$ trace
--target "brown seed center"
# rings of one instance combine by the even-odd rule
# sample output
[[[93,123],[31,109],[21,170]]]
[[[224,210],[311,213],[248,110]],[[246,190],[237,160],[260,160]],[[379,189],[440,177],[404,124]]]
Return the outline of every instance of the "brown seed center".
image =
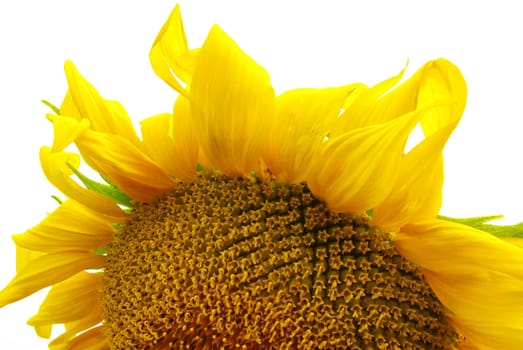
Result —
[[[333,213],[303,185],[285,185],[274,181],[262,182],[201,173],[190,183],[180,183],[178,188],[160,198],[154,203],[137,208],[128,223],[118,231],[109,249],[103,292],[104,316],[110,343],[113,349],[392,349],[449,349],[457,336],[445,320],[443,308],[414,265],[399,255],[392,246],[389,235],[373,227],[368,216]]]

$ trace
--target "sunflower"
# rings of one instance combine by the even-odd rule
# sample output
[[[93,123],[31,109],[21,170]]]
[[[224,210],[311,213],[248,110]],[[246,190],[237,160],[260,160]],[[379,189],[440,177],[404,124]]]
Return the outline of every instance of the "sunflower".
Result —
[[[179,93],[172,111],[143,120],[139,138],[123,106],[105,98],[68,61],[64,67],[69,87],[61,107],[48,116],[54,127],[54,144],[39,151],[45,177],[67,198],[37,226],[13,236],[17,250],[17,274],[0,294],[0,306],[13,303],[45,287],[52,286],[37,313],[27,321],[41,337],[50,337],[53,324],[65,324],[65,332],[50,342],[51,349],[519,349],[523,339],[523,252],[519,241],[501,239],[472,227],[437,218],[442,199],[444,145],[459,121],[465,105],[466,86],[460,71],[444,58],[429,62],[403,82],[403,72],[371,87],[356,83],[337,87],[292,89],[276,97],[267,72],[246,54],[216,25],[200,48],[189,49],[177,6],[156,38],[149,56],[155,73]],[[405,146],[414,127],[421,126],[425,137],[409,150]],[[82,159],[102,177],[98,182],[87,177],[78,169]]]

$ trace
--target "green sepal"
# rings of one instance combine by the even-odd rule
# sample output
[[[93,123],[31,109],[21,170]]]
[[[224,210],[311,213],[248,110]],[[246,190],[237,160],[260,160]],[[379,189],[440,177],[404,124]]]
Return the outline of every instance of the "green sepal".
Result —
[[[106,246],[102,246],[104,247],[97,248],[93,250],[94,253],[100,255],[106,255],[107,253],[108,247]]]
[[[51,195],[51,198],[55,200],[59,205],[63,204],[63,200],[59,198],[59,197],[55,195]]]
[[[50,102],[46,100],[41,100],[41,102],[50,108],[55,114],[59,115],[60,113],[60,109],[56,106]]]
[[[438,218],[444,220],[466,225],[489,233],[498,237],[516,237],[523,238],[523,222],[513,225],[500,225],[488,224],[487,222],[503,218],[503,215],[497,215],[485,216],[466,218],[455,218],[439,215]]]
[[[132,199],[120,190],[114,185],[110,183],[106,184],[100,183],[90,179],[81,173],[80,171],[69,164],[67,164],[73,172],[86,187],[88,189],[105,196],[117,203],[127,207],[132,207]]]

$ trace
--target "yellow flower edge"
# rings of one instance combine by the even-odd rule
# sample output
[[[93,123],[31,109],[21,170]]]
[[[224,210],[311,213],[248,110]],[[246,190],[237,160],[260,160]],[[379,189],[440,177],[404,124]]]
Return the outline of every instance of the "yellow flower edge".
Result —
[[[104,99],[69,61],[65,66],[69,89],[57,115],[48,115],[54,126],[54,141],[51,147],[42,147],[40,154],[42,168],[49,181],[68,198],[39,224],[22,234],[13,236],[17,249],[17,274],[0,294],[0,306],[15,302],[46,286],[53,286],[37,313],[28,322],[41,337],[50,337],[52,324],[65,324],[65,332],[50,343],[50,349],[107,349],[111,347],[101,298],[108,255],[103,248],[112,244],[116,233],[128,225],[139,208],[155,203],[167,194],[198,183],[202,172],[244,181],[287,186],[306,186],[318,202],[325,203],[329,212],[363,216],[372,211],[371,226],[390,234],[395,250],[416,266],[445,309],[445,318],[458,335],[448,346],[465,349],[519,349],[523,339],[523,251],[519,242],[503,240],[467,226],[437,219],[442,199],[444,145],[459,121],[466,102],[466,85],[458,69],[444,58],[428,62],[411,77],[400,83],[403,72],[372,87],[357,83],[338,87],[297,89],[275,96],[268,73],[245,53],[217,26],[213,27],[201,48],[189,50],[177,5],[155,40],[150,55],[154,71],[180,94],[175,103],[173,113],[163,113],[144,120],[141,125],[141,138],[137,135],[125,110],[118,102]],[[129,201],[120,201],[97,188],[74,181],[81,159],[108,181],[107,188],[123,194]],[[415,125],[421,125],[425,138],[405,154],[405,144]],[[81,155],[65,150],[73,142]]]

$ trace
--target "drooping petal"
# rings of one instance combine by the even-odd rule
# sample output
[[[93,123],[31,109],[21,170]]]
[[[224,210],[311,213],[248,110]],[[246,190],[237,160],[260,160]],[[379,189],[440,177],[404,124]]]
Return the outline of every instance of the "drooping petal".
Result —
[[[37,225],[22,234],[13,235],[13,239],[18,246],[37,251],[48,252],[72,248],[89,250],[102,247],[108,243],[112,237],[114,232],[110,222],[89,209],[72,200],[67,200]]]
[[[127,216],[123,210],[114,202],[108,198],[87,189],[79,185],[70,178],[73,172],[70,167],[78,168],[80,159],[77,154],[66,152],[52,152],[49,147],[42,147],[40,151],[40,159],[42,168],[44,173],[50,182],[58,189],[68,197],[73,199],[78,202],[115,222],[122,222],[126,220]]]
[[[523,249],[486,233],[467,226],[440,220],[431,220],[405,226],[394,238],[396,248],[401,254],[421,267],[428,282],[442,303],[451,311],[450,320],[471,344],[480,348],[484,346],[496,349],[519,349],[523,341],[523,309],[521,305],[523,294]]]
[[[105,257],[83,250],[66,250],[43,255],[30,261],[11,281],[0,293],[0,307],[24,298],[43,288],[64,280],[85,269],[99,269],[104,267],[105,263]]]
[[[40,326],[52,324],[66,323],[78,320],[88,315],[93,307],[101,308],[100,299],[100,294],[102,283],[102,275],[84,272],[83,271],[53,286],[41,305],[37,314],[28,320],[28,324],[34,326]]]
[[[415,112],[381,125],[371,126],[355,130],[324,142],[315,154],[313,169],[307,179],[308,186],[317,197],[326,201],[331,210],[346,212],[362,212],[375,207],[385,199],[391,191],[398,172],[398,167],[403,156],[403,150],[409,134],[421,116],[421,112]]]
[[[267,72],[242,51],[234,41],[217,26],[213,26],[200,52],[191,87],[191,108],[198,140],[209,161],[226,175],[246,175],[260,167],[261,152],[271,127],[274,115],[275,101],[274,92]]]
[[[342,110],[355,95],[365,87],[361,84],[353,84],[340,87],[320,89],[297,89],[286,92],[276,98],[276,117],[263,153],[264,161],[274,176],[284,183],[297,183],[303,181],[311,165],[311,158],[317,145],[321,143],[329,132]]]
[[[81,137],[77,139],[76,144],[83,158],[89,166],[106,178],[127,195],[137,201],[150,202],[162,194],[174,188],[175,183],[171,177],[159,166],[136,146],[126,139],[117,135],[113,135],[87,130]]]
[[[175,104],[174,111],[174,115],[168,114],[163,114],[148,118],[141,122],[141,129],[143,137],[143,150],[150,157],[168,174],[174,177],[184,180],[189,180],[193,178],[198,159],[198,145],[191,120],[190,107],[189,101],[184,97],[180,95]]]
[[[81,117],[90,120],[92,130],[122,136],[135,145],[139,145],[140,142],[129,117],[127,113],[121,104],[115,101],[105,100],[99,93],[78,71],[71,61],[65,62],[65,70],[69,86],[69,91],[75,106]]]
[[[189,51],[188,45],[183,26],[179,4],[174,9],[158,34],[154,42],[149,55],[152,67],[155,73],[175,90],[183,95],[188,96],[184,87],[180,84],[179,80],[187,84],[190,84],[197,55],[195,50]]]

